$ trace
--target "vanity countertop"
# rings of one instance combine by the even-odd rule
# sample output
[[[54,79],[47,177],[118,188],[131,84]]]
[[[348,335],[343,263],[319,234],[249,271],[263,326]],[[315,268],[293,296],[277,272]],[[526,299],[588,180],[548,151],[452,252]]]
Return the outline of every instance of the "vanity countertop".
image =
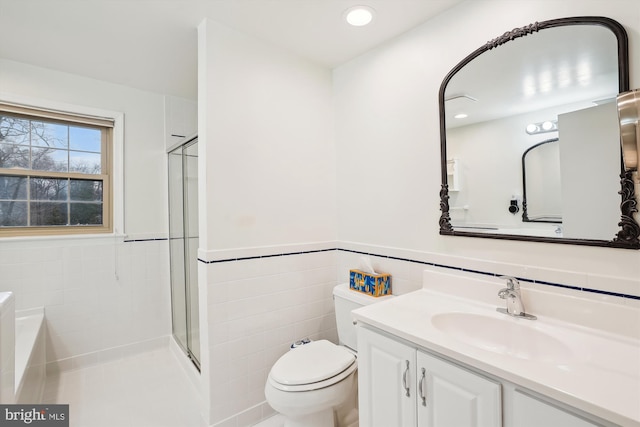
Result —
[[[422,289],[386,301],[356,309],[352,314],[356,321],[372,326],[424,348],[541,394],[614,423],[626,426],[640,426],[640,340],[634,338],[559,320],[549,316],[538,316],[538,321],[514,318],[496,311],[496,305],[427,289]],[[503,348],[495,342],[507,336],[508,346]]]

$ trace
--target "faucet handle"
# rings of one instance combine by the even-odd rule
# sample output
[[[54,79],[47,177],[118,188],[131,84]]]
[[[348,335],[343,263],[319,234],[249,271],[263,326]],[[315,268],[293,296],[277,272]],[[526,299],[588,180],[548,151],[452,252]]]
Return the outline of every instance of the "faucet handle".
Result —
[[[499,278],[507,281],[507,288],[510,290],[518,290],[520,287],[519,282],[515,277],[509,276],[499,276]]]

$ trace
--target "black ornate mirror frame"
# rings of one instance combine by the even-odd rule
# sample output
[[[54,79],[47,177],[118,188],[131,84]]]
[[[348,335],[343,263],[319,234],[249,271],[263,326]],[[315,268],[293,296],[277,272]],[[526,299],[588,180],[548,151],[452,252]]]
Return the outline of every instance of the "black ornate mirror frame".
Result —
[[[479,55],[513,40],[542,30],[556,27],[578,25],[599,25],[607,28],[613,32],[617,39],[618,49],[618,56],[619,92],[629,91],[628,38],[623,26],[611,18],[586,16],[563,18],[533,23],[523,27],[513,29],[494,39],[477,49],[455,66],[447,75],[442,82],[439,93],[440,130],[441,150],[441,172],[442,186],[440,192],[440,206],[441,214],[439,222],[441,235],[448,235],[500,239],[584,245],[636,249],[640,249],[640,227],[634,218],[634,214],[638,212],[633,179],[631,171],[625,171],[621,156],[621,189],[619,193],[621,197],[621,219],[618,225],[620,229],[612,241],[585,239],[576,239],[500,234],[488,234],[476,232],[454,230],[451,224],[449,209],[449,200],[447,176],[446,133],[445,112],[445,91],[447,85],[454,75]]]

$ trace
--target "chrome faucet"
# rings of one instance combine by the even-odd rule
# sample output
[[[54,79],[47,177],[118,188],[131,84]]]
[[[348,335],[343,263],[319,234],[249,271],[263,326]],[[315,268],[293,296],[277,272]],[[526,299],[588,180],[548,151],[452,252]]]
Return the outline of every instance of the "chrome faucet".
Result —
[[[502,289],[498,292],[498,296],[502,299],[505,299],[507,304],[507,308],[497,308],[497,311],[507,314],[513,317],[523,318],[531,320],[535,320],[537,316],[533,316],[526,313],[522,301],[519,282],[516,278],[508,276],[500,276],[500,278],[507,281],[507,287]]]

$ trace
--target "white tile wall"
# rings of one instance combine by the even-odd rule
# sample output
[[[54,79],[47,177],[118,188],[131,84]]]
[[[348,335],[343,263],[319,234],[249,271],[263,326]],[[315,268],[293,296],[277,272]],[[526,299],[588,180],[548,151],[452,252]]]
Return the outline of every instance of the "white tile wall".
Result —
[[[171,332],[168,242],[164,240],[135,242],[123,242],[122,238],[103,237],[99,238],[22,240],[4,242],[0,251],[0,291],[14,291],[17,310],[44,306],[48,325],[47,348],[47,360],[68,368],[97,362],[123,353],[118,348],[125,348],[124,353],[130,353],[138,342],[143,349],[148,349],[155,339],[168,336]]]
[[[576,287],[588,287],[609,292],[628,291],[632,295],[637,294],[639,282],[631,279],[588,275],[578,271],[543,269],[523,265],[498,262],[347,242],[336,242],[336,247],[344,250],[229,261],[203,264],[201,272],[206,277],[207,349],[203,352],[208,361],[202,371],[210,381],[209,410],[211,424],[220,427],[225,426],[244,427],[270,416],[273,412],[264,401],[263,389],[270,367],[285,352],[292,341],[305,337],[315,339],[326,338],[337,341],[331,292],[334,285],[349,281],[349,269],[358,268],[362,255],[353,251],[382,255],[369,257],[376,270],[392,274],[393,294],[404,294],[423,287],[423,272],[429,263],[472,269],[489,273],[508,274]],[[537,284],[532,285],[554,293],[583,296],[591,300],[635,304],[638,300],[624,299],[614,296]],[[215,255],[215,259],[229,259],[240,254],[234,252],[217,251],[203,255]],[[249,257],[269,254],[262,247],[254,250],[247,249],[241,255]],[[271,254],[286,252],[273,248]]]
[[[208,354],[210,390],[210,412],[212,425],[249,426],[260,420],[273,415],[273,411],[265,404],[264,387],[270,368],[277,359],[288,350],[293,341],[302,338],[337,340],[332,294],[335,285],[336,251],[309,253],[206,264],[208,327]]]
[[[291,342],[301,338],[337,340],[331,291],[336,284],[348,281],[348,270],[358,267],[361,255],[350,250],[382,255],[370,257],[375,269],[391,274],[394,294],[404,294],[422,287],[422,273],[429,262],[490,272],[511,274],[531,279],[635,295],[639,282],[629,278],[587,274],[577,271],[555,270],[394,248],[343,242],[324,243],[282,248],[248,248],[241,253],[218,251],[204,256],[214,255],[218,261],[242,256],[251,258],[199,265],[201,283],[206,283],[201,303],[203,324],[202,350],[204,409],[212,425],[241,427],[251,425],[274,414],[265,402],[263,389],[270,367],[288,349]],[[63,371],[120,359],[129,354],[164,346],[171,331],[168,245],[166,241],[126,242],[104,239],[5,243],[0,251],[0,291],[15,291],[17,309],[45,306],[48,325],[48,360]],[[252,257],[332,247],[345,249],[258,258]],[[594,300],[610,301],[619,297],[572,290],[583,294]],[[557,292],[568,292],[545,285],[535,285]],[[638,300],[629,299],[628,304],[638,306]]]
[[[15,381],[15,298],[13,294],[9,293],[1,293],[0,296],[0,404],[11,404],[15,403],[14,399]]]
[[[403,294],[422,287],[422,272],[426,267],[425,263],[434,263],[455,268],[461,268],[495,274],[510,275],[538,282],[545,282],[589,290],[588,292],[577,291],[586,298],[608,301],[621,298],[609,294],[614,293],[640,297],[640,277],[621,277],[616,274],[612,265],[610,275],[593,274],[569,269],[544,268],[528,265],[493,261],[481,259],[447,255],[348,242],[341,242],[338,247],[345,250],[338,251],[337,270],[338,283],[347,281],[349,269],[358,267],[359,258],[364,256],[350,251],[381,255],[383,256],[368,256],[375,270],[392,274],[392,286],[394,294]],[[573,295],[576,291],[540,284],[541,287],[557,292],[568,292]],[[634,306],[638,304],[638,299],[624,298],[624,303]],[[404,258],[402,260],[387,257]]]

